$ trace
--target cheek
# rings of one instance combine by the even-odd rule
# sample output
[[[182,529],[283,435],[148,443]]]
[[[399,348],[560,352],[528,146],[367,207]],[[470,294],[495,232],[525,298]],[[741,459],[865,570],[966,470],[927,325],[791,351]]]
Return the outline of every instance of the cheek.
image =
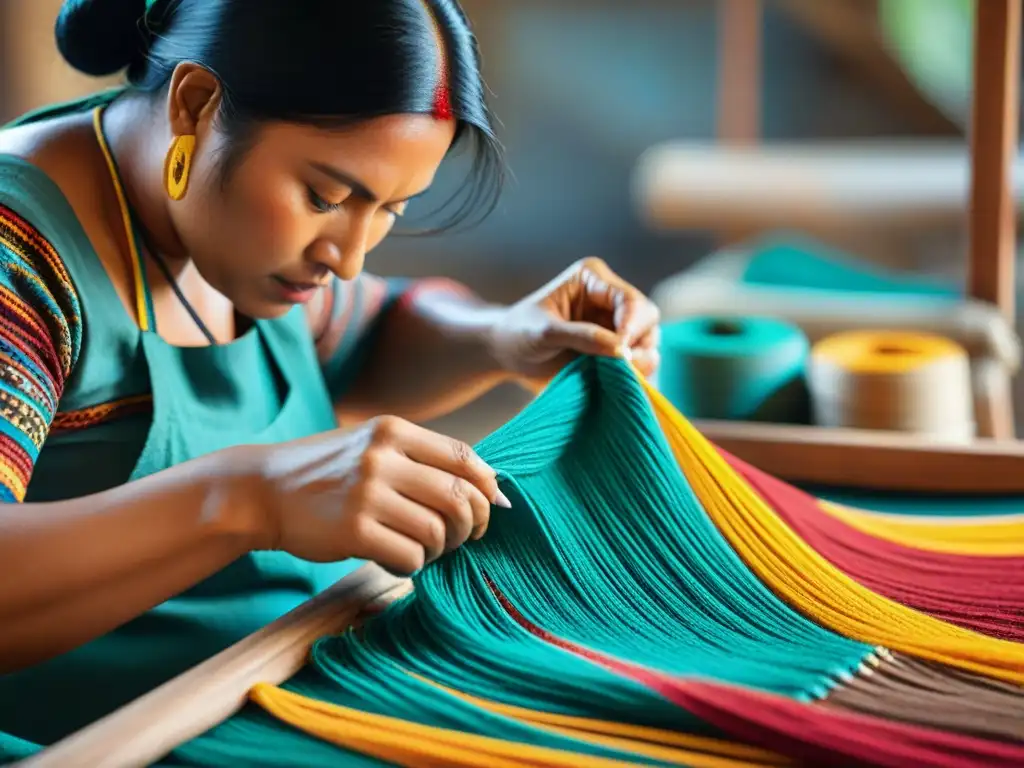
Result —
[[[260,261],[270,263],[288,261],[300,257],[310,237],[309,233],[311,216],[306,213],[304,200],[295,193],[293,183],[288,184],[267,182],[256,184],[239,184],[229,191],[231,218],[239,240],[245,242],[247,252]]]

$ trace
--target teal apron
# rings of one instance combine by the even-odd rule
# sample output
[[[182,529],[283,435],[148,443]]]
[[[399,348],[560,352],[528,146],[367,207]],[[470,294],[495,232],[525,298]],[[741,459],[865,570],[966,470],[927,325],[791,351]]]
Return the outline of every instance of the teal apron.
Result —
[[[102,637],[37,666],[0,677],[0,762],[14,759],[61,738],[124,705],[267,624],[356,569],[362,562],[353,560],[330,564],[313,564],[281,552],[251,552],[199,584]],[[130,480],[135,480],[206,454],[236,445],[279,443],[333,429],[337,424],[301,306],[279,319],[255,322],[246,333],[228,345],[190,348],[171,347],[154,332],[136,330],[154,398],[151,428]],[[76,264],[72,272],[81,293],[84,281],[106,298],[114,294],[98,258],[94,263]],[[103,343],[104,331],[97,328],[93,343]]]

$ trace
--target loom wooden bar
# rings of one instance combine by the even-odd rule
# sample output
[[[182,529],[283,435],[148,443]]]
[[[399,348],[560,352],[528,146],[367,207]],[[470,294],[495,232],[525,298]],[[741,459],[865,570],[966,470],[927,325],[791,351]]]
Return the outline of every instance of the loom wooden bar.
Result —
[[[761,119],[760,89],[761,85],[762,14],[761,0],[720,0],[718,11],[719,38],[718,43],[718,118],[717,133],[720,141],[735,145],[751,145],[756,143],[760,135]]]
[[[227,719],[244,705],[249,690],[258,682],[279,684],[295,673],[306,660],[313,641],[351,626],[366,610],[394,598],[409,588],[408,581],[391,576],[376,565],[368,564],[268,626],[117,711],[71,735],[20,764],[24,768],[68,768],[73,765],[94,768],[139,768],[150,765],[172,750]]]
[[[895,231],[915,231],[931,227],[954,229],[966,222],[971,196],[971,154],[962,140],[936,139],[906,139],[825,140],[792,144],[777,142],[755,146],[714,145],[695,140],[672,140],[653,146],[641,156],[631,181],[640,213],[651,226],[668,231],[695,229],[749,228],[753,229],[804,228],[816,231],[858,232],[869,226]],[[1010,213],[1023,207],[1019,194],[1010,200]],[[1017,172],[1024,169],[1024,159],[1016,158],[1012,161]]]
[[[896,492],[984,494],[1024,494],[1024,442],[981,439],[961,445],[944,445],[932,439],[904,434],[816,427],[715,421],[694,422],[706,437],[721,448],[766,472],[789,482]]]
[[[1021,0],[981,0],[975,4],[974,67],[974,92],[970,141],[972,161],[970,218],[970,246],[967,294],[997,306],[1012,324],[1015,319],[1015,292],[1016,226],[1014,168],[1017,158],[1020,73]],[[1007,388],[993,405],[991,437],[1009,439],[1014,434],[1012,393]]]
[[[761,131],[762,36],[763,16],[761,0],[718,0],[718,40],[717,131],[719,142],[734,146],[750,146],[757,144]],[[720,232],[722,243],[739,242],[749,233],[743,227]]]

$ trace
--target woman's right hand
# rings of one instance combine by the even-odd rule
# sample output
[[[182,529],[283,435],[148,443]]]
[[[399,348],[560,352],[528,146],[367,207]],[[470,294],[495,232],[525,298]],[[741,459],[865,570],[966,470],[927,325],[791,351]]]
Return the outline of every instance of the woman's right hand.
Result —
[[[491,503],[507,508],[509,502],[498,489],[496,474],[467,444],[438,434],[396,417],[382,416],[350,430],[339,430],[288,443],[246,448],[255,462],[257,482],[249,484],[249,501],[258,515],[266,549],[280,549],[307,560],[323,562],[354,558],[370,560],[399,575],[410,575],[445,552],[462,545],[469,537],[480,538],[488,526]]]

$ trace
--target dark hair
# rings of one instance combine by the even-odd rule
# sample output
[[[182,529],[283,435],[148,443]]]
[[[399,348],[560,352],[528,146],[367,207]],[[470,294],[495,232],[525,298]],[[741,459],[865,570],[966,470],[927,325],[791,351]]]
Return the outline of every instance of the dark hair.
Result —
[[[220,122],[239,154],[256,124],[265,121],[283,121],[335,127],[383,115],[432,112],[439,71],[444,56],[452,113],[458,124],[454,146],[472,142],[472,179],[446,205],[457,203],[456,209],[437,230],[463,222],[473,210],[482,210],[482,218],[495,208],[504,180],[502,149],[494,133],[480,70],[480,55],[469,22],[456,0],[157,0],[147,12],[147,0],[64,0],[56,25],[57,46],[68,63],[83,73],[100,77],[126,69],[130,88],[152,94],[164,92],[176,66],[183,61],[196,62],[217,76],[223,88]],[[438,31],[444,45],[439,51]]]

